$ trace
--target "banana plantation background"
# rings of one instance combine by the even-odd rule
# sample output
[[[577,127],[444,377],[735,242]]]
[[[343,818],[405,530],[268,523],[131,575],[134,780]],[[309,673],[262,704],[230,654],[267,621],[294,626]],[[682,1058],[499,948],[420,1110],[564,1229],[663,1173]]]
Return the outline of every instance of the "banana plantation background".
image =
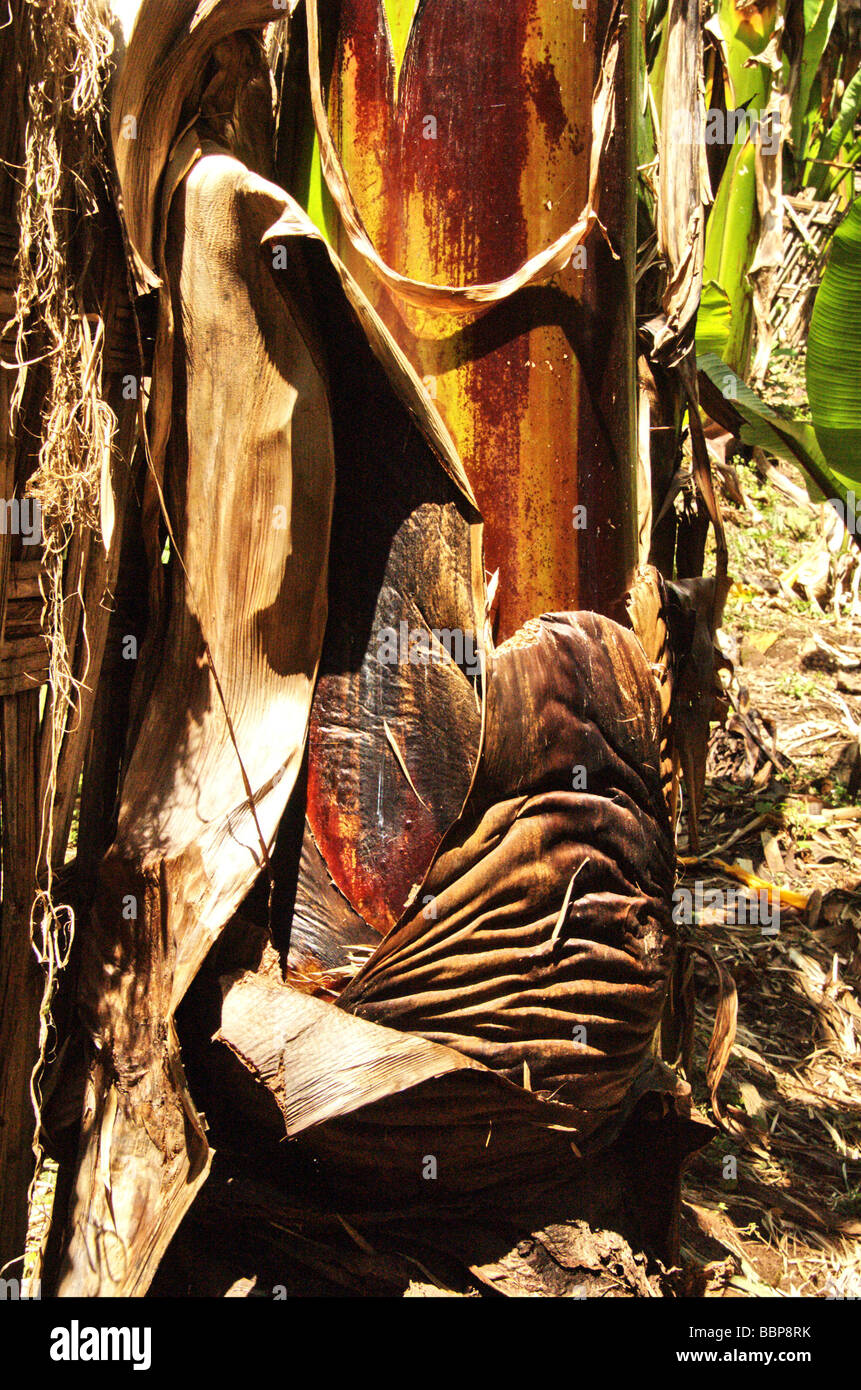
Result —
[[[754,830],[778,824],[768,788],[789,763],[735,679],[740,659],[720,627],[749,597],[734,568],[751,557],[721,513],[756,513],[738,458],[828,530],[815,560],[780,579],[858,616],[854,489],[861,484],[861,9],[843,0],[657,0],[632,7],[612,0],[12,0],[0,33],[0,308],[3,318],[0,574],[0,1272],[63,1296],[223,1293],[234,1288],[363,1294],[432,1291],[650,1296],[715,1291],[681,1248],[684,1172],[769,1143],[750,1086],[728,1103],[725,1069],[751,1053],[734,975],[754,969],[748,944],[732,953],[678,891],[679,873],[717,872],[812,933],[823,901],[786,868],[798,823],[766,841],[767,877],[733,856],[715,813],[715,724],[734,729],[750,756]],[[814,1041],[823,1010],[856,1090],[861,1009],[834,974],[811,986],[794,1030]],[[773,397],[774,364],[802,360],[810,409],[792,413]],[[825,1225],[830,1273],[861,1264],[849,1223]],[[845,1191],[858,1190],[859,1142],[832,1116]],[[858,964],[858,931],[833,960]],[[842,702],[857,752],[861,715]],[[852,667],[831,634],[832,669]]]

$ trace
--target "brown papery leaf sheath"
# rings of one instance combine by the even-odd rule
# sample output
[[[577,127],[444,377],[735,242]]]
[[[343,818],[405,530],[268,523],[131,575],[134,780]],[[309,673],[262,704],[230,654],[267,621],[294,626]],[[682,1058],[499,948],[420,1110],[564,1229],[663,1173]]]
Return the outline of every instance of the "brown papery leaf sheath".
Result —
[[[299,1138],[337,1174],[338,1191],[396,1210],[422,1200],[422,1155],[437,1157],[440,1190],[454,1197],[513,1179],[564,1176],[576,1155],[608,1144],[645,1090],[673,1091],[675,1079],[650,1054],[674,949],[670,905],[675,859],[660,769],[658,692],[636,637],[592,614],[564,614],[533,621],[491,659],[486,742],[477,784],[423,885],[421,903],[410,909],[333,1006],[283,986],[267,971],[226,978],[218,1039],[276,1099],[286,1135]],[[242,1113],[261,1113],[235,1073],[226,1074]],[[335,935],[350,931],[331,901],[321,909]],[[520,1084],[526,1067],[533,1091]]]
[[[618,1106],[649,1049],[662,1005],[673,940],[669,906],[674,879],[675,856],[659,766],[660,710],[657,688],[636,639],[612,622],[590,614],[567,614],[535,620],[495,653],[489,664],[486,742],[476,786],[463,816],[445,843],[422,889],[423,903],[410,910],[339,1000],[340,1007],[458,1049],[512,1080],[520,1080],[527,1061],[533,1090],[588,1111],[587,1131]],[[567,920],[558,931],[559,912],[575,872]]]
[[[386,717],[410,755],[410,728],[439,726],[430,757],[451,765],[414,831],[413,850],[378,907],[381,927],[395,918],[466,797],[478,753],[481,715],[473,684],[457,667],[425,683],[425,699],[409,694],[408,667],[393,667],[388,698],[380,680],[377,724],[351,725],[344,707],[362,711],[376,672],[378,601],[429,625],[481,631],[484,616],[479,523],[456,452],[420,384],[359,291],[328,256],[306,215],[285,194],[191,127],[165,170],[160,309],[149,433],[152,494],[164,493],[175,551],[165,585],[155,570],[151,634],[139,660],[131,752],[123,783],[117,836],[104,864],[86,937],[79,1003],[98,1050],[88,1086],[81,1160],[61,1292],[141,1293],[208,1168],[208,1145],[183,1075],[172,1016],[211,945],[259,874],[300,769],[326,624],[329,546],[336,464],[344,485],[335,533],[346,545],[327,638],[316,740],[321,802],[349,814],[352,792],[326,783],[350,767],[349,740],[364,744],[366,774],[356,772],[356,798],[383,774],[400,778],[399,795],[415,799],[384,738]],[[318,307],[326,335],[342,345],[336,420],[330,408],[329,367],[316,324],[300,240],[317,242]],[[341,876],[349,889],[355,851],[341,831],[333,852],[324,825],[319,837],[337,872],[339,844],[350,857]],[[420,575],[437,569],[442,577],[423,614],[414,613]],[[375,528],[366,502],[379,489],[390,519]],[[144,520],[151,559],[156,552],[158,509],[152,502]],[[280,275],[266,233],[287,253]],[[350,495],[347,477],[365,489],[361,509]],[[439,553],[420,540],[423,532],[438,536]],[[335,691],[333,720],[326,716],[326,691]],[[392,845],[385,822],[375,827],[381,843]]]

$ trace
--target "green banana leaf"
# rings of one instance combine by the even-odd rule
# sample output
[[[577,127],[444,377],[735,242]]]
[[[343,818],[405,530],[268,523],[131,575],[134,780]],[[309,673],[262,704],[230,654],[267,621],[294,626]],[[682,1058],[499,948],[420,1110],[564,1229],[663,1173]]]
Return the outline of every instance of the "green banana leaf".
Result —
[[[837,0],[804,0],[803,12],[804,24],[804,37],[798,84],[792,108],[790,135],[792,145],[798,160],[802,160],[806,153],[816,115],[818,102],[814,88],[820,63],[831,33],[837,11]]]
[[[715,354],[705,353],[697,358],[701,403],[707,414],[750,446],[757,446],[785,461],[798,464],[806,475],[811,493],[817,500],[836,499],[846,506],[852,483],[861,484],[861,468],[856,479],[845,478],[835,471],[823,453],[812,425],[785,419],[769,408],[758,394]]]
[[[418,5],[418,0],[383,0],[383,7],[386,13],[395,61],[395,69],[399,76],[404,59],[410,32]]]
[[[764,52],[773,33],[778,9],[777,3],[760,3],[754,7],[741,0],[720,0],[716,14],[709,27],[721,37],[734,106],[758,112],[766,106],[771,84],[771,78],[767,68],[750,60]]]
[[[707,224],[703,278],[704,282],[703,303],[698,320],[696,343],[698,353],[716,353],[742,376],[747,372],[753,325],[753,293],[748,274],[759,240],[759,224],[755,180],[755,151],[753,139],[737,136],[724,169]],[[752,122],[767,107],[773,78],[767,63],[758,61],[773,35],[778,14],[778,3],[763,3],[753,8],[738,0],[721,0],[707,28],[719,43],[725,69],[726,105],[736,111],[744,108]]]
[[[732,316],[732,306],[729,297],[715,280],[707,280],[703,285],[696,332],[696,346],[699,354],[713,354],[720,358],[725,358],[730,335]]]
[[[697,324],[696,343],[698,353],[714,352],[742,375],[747,371],[752,325],[752,289],[747,275],[759,240],[755,177],[755,149],[752,141],[747,140],[733,149],[720,184],[707,226],[703,276],[704,281],[703,298]]]
[[[816,438],[835,476],[852,485],[861,484],[861,198],[857,198],[836,232],[825,271],[816,297],[810,327],[807,357],[807,387]]]
[[[823,135],[805,170],[805,182],[812,185],[815,197],[822,200],[827,199],[847,176],[847,170],[831,168],[830,161],[846,164],[851,162],[850,155],[854,140],[854,130],[861,108],[861,67],[845,88],[838,114],[827,133]]]
[[[652,166],[656,157],[657,143],[650,93],[654,94],[654,86],[648,60],[650,48],[650,15],[645,25],[640,25],[637,44],[638,82],[637,105],[637,170],[642,171]],[[643,173],[639,171],[637,182],[637,195],[645,213],[647,226],[653,227],[656,211],[655,196]],[[661,32],[654,34],[652,45],[662,40]]]

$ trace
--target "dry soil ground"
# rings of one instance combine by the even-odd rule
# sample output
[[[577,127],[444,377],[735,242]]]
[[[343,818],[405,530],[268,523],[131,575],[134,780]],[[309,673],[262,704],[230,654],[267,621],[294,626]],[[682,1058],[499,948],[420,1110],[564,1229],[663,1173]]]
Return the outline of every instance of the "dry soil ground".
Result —
[[[799,558],[823,556],[822,511],[796,505],[751,467],[736,463],[738,480],[749,507],[724,500],[735,584],[726,608],[722,643],[735,666],[730,689],[736,708],[712,738],[701,850],[809,898],[806,908],[782,906],[776,935],[731,900],[738,883],[707,862],[688,866],[681,883],[724,889],[724,905],[703,912],[696,934],[732,972],[738,985],[738,1038],[720,1089],[729,1130],[697,1157],[686,1176],[682,1232],[684,1276],[687,1292],[721,1296],[784,1294],[861,1298],[861,797],[859,793],[858,736],[861,720],[861,617],[847,600],[836,612],[825,587],[817,602],[781,578]],[[705,1100],[704,1067],[716,1001],[715,981],[706,963],[698,961],[694,1093]],[[773,360],[765,396],[795,416],[806,413],[802,363],[779,354]],[[783,463],[780,469],[798,483],[802,477]],[[856,562],[832,558],[830,570]]]

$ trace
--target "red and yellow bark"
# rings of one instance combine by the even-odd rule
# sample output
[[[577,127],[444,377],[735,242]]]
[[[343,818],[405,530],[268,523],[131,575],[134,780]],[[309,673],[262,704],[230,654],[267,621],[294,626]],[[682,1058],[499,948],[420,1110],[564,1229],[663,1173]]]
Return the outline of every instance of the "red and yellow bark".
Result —
[[[532,615],[558,608],[615,611],[635,567],[635,501],[633,259],[635,230],[634,71],[628,22],[624,18],[613,135],[603,159],[600,213],[618,261],[597,232],[550,285],[522,290],[480,317],[465,320],[409,308],[382,289],[329,210],[327,232],[432,393],[461,453],[484,520],[487,569],[501,571],[494,631],[503,640]],[[324,80],[331,58],[328,103],[335,139],[360,212],[379,254],[400,273],[433,283],[464,284],[500,280],[574,223],[587,200],[593,91],[614,7],[608,2],[582,9],[541,0],[504,6],[484,0],[465,6],[457,0],[345,0],[334,27],[323,18]]]

